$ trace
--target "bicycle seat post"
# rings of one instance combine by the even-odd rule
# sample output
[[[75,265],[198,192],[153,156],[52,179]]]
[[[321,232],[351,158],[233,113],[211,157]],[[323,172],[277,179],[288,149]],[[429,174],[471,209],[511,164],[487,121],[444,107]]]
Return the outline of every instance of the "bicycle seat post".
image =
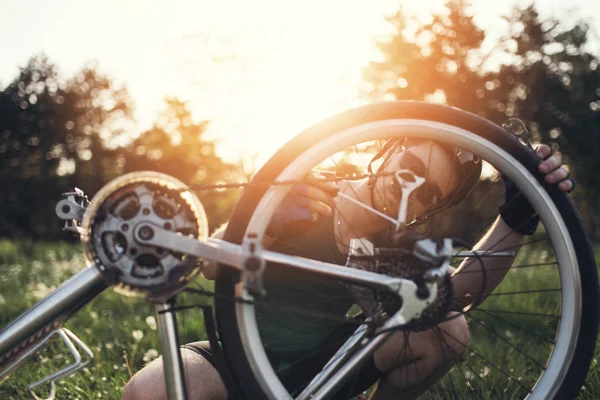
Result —
[[[163,303],[154,304],[157,316],[157,322],[160,338],[160,344],[163,361],[163,365],[168,397],[171,400],[186,400],[187,396],[183,366],[179,346],[176,317],[175,312],[173,308],[175,300],[171,299]]]

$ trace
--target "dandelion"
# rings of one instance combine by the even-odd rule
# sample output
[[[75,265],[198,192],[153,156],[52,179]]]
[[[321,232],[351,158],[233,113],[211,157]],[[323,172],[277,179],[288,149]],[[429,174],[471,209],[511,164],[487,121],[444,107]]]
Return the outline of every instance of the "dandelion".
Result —
[[[154,316],[150,316],[146,317],[145,321],[148,325],[151,330],[155,330],[157,329],[157,325],[156,320]]]
[[[157,350],[155,349],[150,349],[144,354],[143,359],[143,361],[147,363],[157,358],[158,358],[159,354]]]
[[[89,314],[92,319],[98,319],[98,313],[94,311],[91,311],[90,314]]]
[[[51,286],[49,287],[42,282],[37,282],[31,289],[30,291],[33,296],[38,299],[41,299],[45,297],[52,292],[55,288],[56,287]]]
[[[144,336],[143,331],[139,330],[133,330],[132,333],[132,335],[134,339],[136,342],[140,342]]]

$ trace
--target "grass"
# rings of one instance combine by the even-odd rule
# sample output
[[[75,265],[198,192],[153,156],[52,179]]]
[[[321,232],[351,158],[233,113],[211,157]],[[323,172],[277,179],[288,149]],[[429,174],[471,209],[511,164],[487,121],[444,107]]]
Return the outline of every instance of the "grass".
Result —
[[[109,290],[67,321],[65,326],[76,334],[91,348],[95,356],[92,362],[81,371],[57,383],[57,394],[60,399],[119,399],[124,385],[136,371],[158,356],[159,348],[154,313],[151,305],[142,299],[126,297]],[[534,332],[541,337],[551,337],[557,320],[552,317],[534,317],[526,315],[504,315],[480,311],[469,316],[472,339],[469,350],[448,375],[427,394],[424,398],[489,398],[490,394],[483,391],[488,384],[496,388],[493,398],[520,398],[523,393],[520,383],[534,382],[536,378],[536,361],[522,355],[517,349],[525,349],[543,362],[548,351],[542,340],[528,335],[519,335],[516,329],[511,330],[506,321]],[[0,326],[4,326],[42,298],[63,281],[86,264],[79,245],[60,243],[45,243],[26,241],[0,241]],[[54,371],[71,362],[63,346],[56,339],[47,349],[36,355],[0,386],[0,399],[20,399],[26,397],[28,384]],[[550,316],[558,311],[558,295],[550,292],[524,298],[517,296],[492,296],[484,303],[486,309],[521,310],[542,310]],[[556,275],[551,268],[539,269],[524,268],[512,271],[499,288],[498,292],[524,289],[557,287]],[[179,325],[182,343],[206,338],[201,311],[186,311]],[[600,398],[600,373],[597,363],[600,353],[597,347],[592,366],[580,394],[579,399]],[[520,253],[518,263],[551,262],[554,256],[544,248],[531,247]],[[490,367],[490,363],[508,368],[512,380]],[[48,396],[49,390],[48,385],[37,390],[40,397]],[[204,300],[188,298],[184,302],[200,302]],[[480,354],[485,354],[488,362],[481,361]],[[596,257],[600,259],[600,249],[596,249]]]
[[[149,361],[157,357],[159,352],[158,336],[153,308],[148,302],[140,298],[125,297],[109,289],[70,319],[64,326],[77,335],[94,353],[94,360],[80,372],[57,382],[58,397],[62,399],[90,399],[94,398],[119,399],[123,386],[133,374]],[[61,243],[39,243],[0,241],[0,326],[4,327],[21,313],[33,305],[75,272],[85,266],[85,258],[81,252],[81,246]],[[0,385],[0,399],[21,399],[27,396],[27,385],[72,362],[72,358],[59,340],[53,340],[51,346],[35,356]],[[206,337],[201,312],[186,311],[186,318],[181,318],[179,329],[184,342]],[[39,397],[45,397],[48,393],[49,386],[39,389]]]

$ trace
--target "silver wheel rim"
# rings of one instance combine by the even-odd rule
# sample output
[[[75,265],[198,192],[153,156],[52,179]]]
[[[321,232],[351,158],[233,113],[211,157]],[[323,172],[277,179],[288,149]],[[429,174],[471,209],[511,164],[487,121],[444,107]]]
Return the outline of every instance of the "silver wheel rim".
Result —
[[[545,371],[532,389],[529,399],[542,399],[553,397],[561,386],[573,356],[579,331],[581,315],[581,294],[579,270],[576,256],[568,230],[555,205],[539,183],[522,165],[503,149],[469,131],[447,124],[425,120],[407,119],[378,121],[353,127],[339,132],[312,146],[289,164],[276,180],[292,180],[303,176],[329,155],[356,143],[398,136],[409,136],[449,142],[478,154],[512,179],[531,202],[542,220],[556,253],[561,283],[561,315],[555,345],[547,362]],[[269,362],[261,342],[252,305],[236,303],[236,316],[245,355],[259,384],[267,397],[278,400],[292,398],[279,380]],[[262,235],[271,216],[290,188],[279,186],[270,188],[259,202],[247,227],[246,233],[254,232]],[[238,295],[251,299],[240,284],[235,288]]]

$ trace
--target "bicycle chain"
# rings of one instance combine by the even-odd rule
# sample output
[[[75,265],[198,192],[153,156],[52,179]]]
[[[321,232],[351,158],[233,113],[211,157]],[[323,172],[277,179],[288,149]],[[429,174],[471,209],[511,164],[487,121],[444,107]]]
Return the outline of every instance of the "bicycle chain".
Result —
[[[379,173],[357,173],[342,175],[336,175],[330,178],[325,176],[324,178],[317,181],[303,180],[266,181],[258,182],[233,183],[215,184],[194,184],[188,185],[189,189],[196,191],[241,188],[278,186],[287,185],[299,185],[303,184],[316,185],[321,182],[337,182],[345,180],[357,180],[367,178],[372,179],[387,176],[393,176],[394,172],[381,172]]]

